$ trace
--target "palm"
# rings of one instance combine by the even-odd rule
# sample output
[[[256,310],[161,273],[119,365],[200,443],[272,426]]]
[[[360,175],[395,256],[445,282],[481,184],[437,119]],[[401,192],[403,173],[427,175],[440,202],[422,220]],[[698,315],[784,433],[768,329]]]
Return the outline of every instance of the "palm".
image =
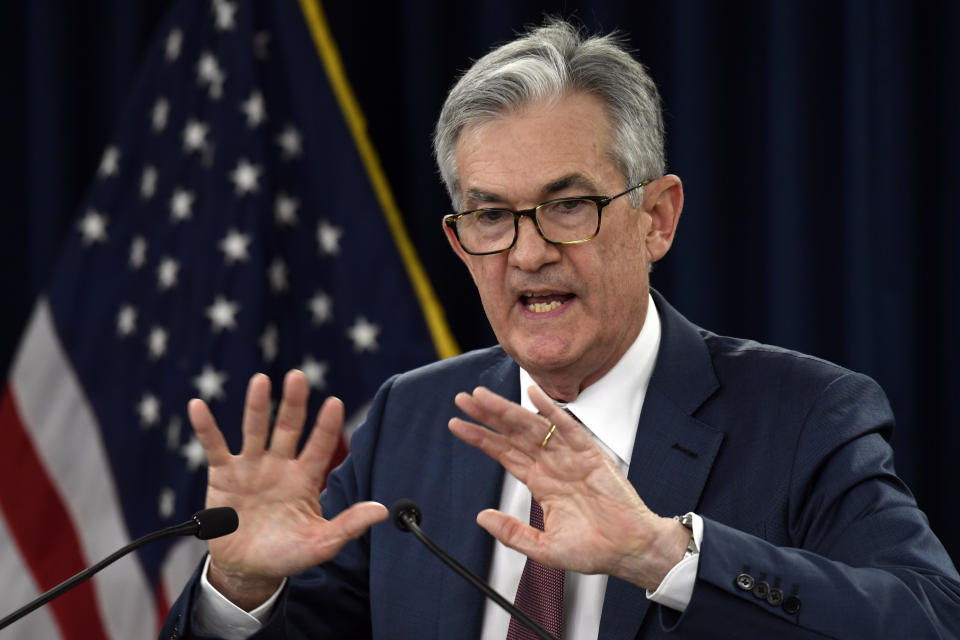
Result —
[[[253,572],[274,577],[284,577],[327,558],[314,558],[303,552],[310,547],[309,539],[323,530],[325,524],[318,501],[318,492],[297,468],[296,462],[265,454],[255,461],[238,460],[229,466],[210,469],[206,506],[230,505],[237,511],[243,527],[242,536],[228,536],[210,541],[210,551],[220,568],[233,572]]]
[[[544,509],[545,531],[551,542],[547,547],[551,552],[548,562],[579,572],[617,574],[616,567],[624,550],[621,532],[642,528],[645,519],[653,515],[607,455],[595,446],[591,451],[558,459],[558,463],[542,462],[529,478],[532,491],[543,494],[542,505]]]
[[[530,396],[542,414],[538,416],[484,389],[457,396],[456,403],[466,414],[489,428],[484,428],[457,418],[451,419],[450,428],[458,437],[488,454],[530,489],[532,496],[540,502],[544,512],[544,530],[540,531],[498,511],[488,510],[481,513],[477,521],[500,541],[546,565],[586,573],[603,573],[624,578],[643,586],[655,587],[666,572],[682,555],[685,539],[677,524],[651,512],[613,461],[571,417],[552,403],[541,390],[533,388]],[[545,448],[540,443],[553,422],[557,429]]]
[[[262,375],[255,376],[249,384],[243,420],[243,447],[238,455],[232,455],[209,410],[201,400],[192,400],[188,407],[191,423],[206,453],[209,465],[207,507],[232,506],[239,515],[239,528],[234,534],[210,541],[211,579],[218,575],[221,591],[229,580],[242,591],[245,583],[267,588],[278,583],[280,579],[331,559],[347,541],[361,534],[372,524],[386,517],[386,508],[374,503],[358,503],[331,520],[324,519],[319,502],[319,493],[330,461],[339,441],[343,420],[343,406],[337,399],[327,399],[302,450],[298,454],[297,447],[306,416],[308,386],[302,373],[294,371],[287,375],[283,396],[272,431],[269,422],[269,381]]]

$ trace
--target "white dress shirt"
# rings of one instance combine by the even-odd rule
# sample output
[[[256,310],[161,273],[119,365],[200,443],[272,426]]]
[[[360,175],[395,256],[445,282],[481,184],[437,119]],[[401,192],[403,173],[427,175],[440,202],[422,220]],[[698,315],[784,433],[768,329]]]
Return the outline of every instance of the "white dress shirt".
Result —
[[[654,302],[650,296],[646,320],[637,338],[617,364],[599,380],[582,391],[575,400],[565,405],[583,424],[602,448],[614,459],[623,473],[627,475],[643,403],[658,353],[661,333],[660,320]],[[243,640],[256,631],[269,616],[280,589],[266,603],[249,613],[237,607],[219,593],[207,580],[205,565],[194,613],[194,622],[198,632],[217,635],[232,640]],[[564,588],[564,639],[591,640],[597,638],[607,579],[607,575],[588,575],[566,572]],[[694,554],[678,563],[667,575],[656,592],[647,592],[647,598],[683,612],[689,602],[694,586],[699,556]],[[510,601],[514,600],[526,557],[495,540],[489,581],[493,588]],[[529,490],[509,473],[505,473],[499,510],[523,521],[528,520],[531,497]],[[484,613],[481,640],[502,640],[506,637],[510,616],[496,604],[487,599]],[[530,375],[521,368],[520,375],[520,405],[536,412],[526,390],[534,383]],[[702,520],[694,515],[694,537],[699,548],[702,538]]]

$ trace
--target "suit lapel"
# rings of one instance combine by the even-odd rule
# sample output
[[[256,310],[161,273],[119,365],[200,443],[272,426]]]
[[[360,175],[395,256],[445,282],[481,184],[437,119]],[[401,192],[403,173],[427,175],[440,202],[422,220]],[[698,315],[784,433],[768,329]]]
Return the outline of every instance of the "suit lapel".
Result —
[[[643,405],[629,471],[628,478],[651,510],[662,516],[670,516],[695,510],[723,438],[723,433],[693,417],[693,413],[718,387],[709,353],[697,329],[680,315],[654,291],[663,329],[657,362]],[[614,640],[630,640],[635,638],[649,606],[644,589],[611,576],[607,584],[599,637]]]
[[[449,513],[456,514],[457,521],[449,523],[443,547],[483,580],[487,581],[494,539],[475,523],[475,515],[485,508],[498,508],[504,472],[501,466],[482,452],[465,444],[451,435],[449,502]],[[438,628],[440,638],[463,638],[473,629],[479,635],[485,602],[484,597],[461,577],[451,570],[444,573],[440,593]],[[513,401],[519,401],[519,368],[505,353],[503,357],[479,376],[477,383]],[[465,418],[452,406],[452,411]]]

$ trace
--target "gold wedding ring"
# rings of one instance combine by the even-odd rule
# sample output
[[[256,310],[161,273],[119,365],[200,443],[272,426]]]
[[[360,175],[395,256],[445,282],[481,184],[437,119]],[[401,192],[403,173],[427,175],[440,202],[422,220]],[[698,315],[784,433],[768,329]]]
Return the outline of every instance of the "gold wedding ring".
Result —
[[[548,432],[543,440],[540,445],[541,447],[545,447],[556,429],[557,425],[556,424],[552,424]]]

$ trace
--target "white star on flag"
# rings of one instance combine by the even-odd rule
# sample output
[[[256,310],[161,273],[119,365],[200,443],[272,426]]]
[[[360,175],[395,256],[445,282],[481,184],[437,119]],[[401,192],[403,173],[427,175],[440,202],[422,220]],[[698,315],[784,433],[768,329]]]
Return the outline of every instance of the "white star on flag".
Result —
[[[372,352],[378,350],[377,338],[380,332],[379,326],[370,322],[363,316],[359,316],[352,327],[347,331],[348,337],[354,342],[354,350],[357,352],[370,351]]]
[[[287,290],[289,286],[288,277],[288,270],[285,262],[282,258],[278,257],[273,260],[268,269],[268,278],[271,290],[275,295]]]
[[[283,160],[289,160],[302,156],[302,138],[297,128],[291,124],[287,124],[281,133],[275,137],[275,141],[282,151],[281,156]]]
[[[170,32],[165,40],[165,59],[169,62],[173,62],[177,60],[180,55],[183,41],[183,31],[177,28],[173,28]]]
[[[237,262],[245,262],[249,260],[248,246],[252,240],[251,235],[241,233],[235,229],[230,229],[225,237],[219,242],[219,247],[225,255],[225,261],[227,265],[231,265]]]
[[[151,360],[156,360],[162,357],[166,354],[169,335],[165,329],[159,326],[153,326],[149,332],[147,341],[148,347],[148,352]]]
[[[307,355],[300,367],[307,381],[310,388],[321,390],[327,386],[326,375],[329,371],[329,363],[318,361],[311,355]]]
[[[222,96],[224,83],[226,78],[226,74],[221,68],[217,59],[213,54],[208,51],[204,51],[199,58],[197,65],[197,82],[200,87],[207,86],[210,98],[216,100]]]
[[[267,118],[264,98],[262,94],[259,90],[254,90],[246,101],[241,103],[241,109],[247,117],[247,127],[254,129],[264,122]]]
[[[332,297],[321,291],[317,291],[313,297],[308,301],[307,306],[312,316],[313,325],[322,325],[332,320]]]
[[[137,270],[143,266],[146,260],[148,245],[146,239],[142,236],[135,236],[131,242],[129,254],[129,264],[132,270]]]
[[[192,215],[192,209],[195,198],[194,194],[187,190],[180,188],[176,188],[173,193],[170,200],[170,207],[171,219],[175,222],[191,219]]]
[[[83,237],[83,242],[84,246],[89,246],[95,243],[104,243],[107,239],[106,229],[108,221],[107,217],[93,209],[89,209],[85,215],[79,220],[78,225],[80,232]]]
[[[236,4],[227,0],[213,0],[213,4],[212,8],[215,15],[215,25],[217,30],[222,31],[229,31],[234,29],[236,25],[235,19],[237,8]]]
[[[120,150],[115,146],[110,146],[105,149],[97,171],[98,176],[103,179],[119,174],[119,161],[121,154]]]
[[[258,179],[263,170],[259,165],[252,164],[245,158],[240,158],[235,168],[230,174],[230,180],[235,184],[235,192],[237,196],[242,196],[247,193],[256,192],[259,190]]]
[[[150,117],[152,130],[156,133],[162,132],[166,127],[168,121],[170,106],[169,101],[163,97],[159,97],[152,107]]]
[[[140,419],[141,427],[147,429],[154,425],[159,420],[160,408],[160,400],[154,395],[150,393],[144,393],[136,407],[136,411],[139,415]]]
[[[166,443],[169,450],[174,451],[179,447],[180,439],[180,435],[182,424],[179,416],[173,415],[168,423],[166,431]]]
[[[116,328],[118,336],[123,337],[130,335],[136,331],[137,311],[132,305],[126,304],[121,307],[117,315]]]
[[[277,356],[278,350],[279,335],[276,325],[270,323],[265,329],[259,339],[259,343],[264,361],[271,364]]]
[[[206,137],[210,129],[208,124],[190,117],[187,122],[182,133],[183,145],[183,151],[188,154],[194,151],[200,151],[206,146],[207,142]]]
[[[217,371],[213,366],[206,364],[200,374],[193,378],[194,387],[198,390],[198,394],[203,400],[208,402],[213,399],[223,399],[225,396],[223,386],[227,379],[227,374],[221,371]]]
[[[294,226],[298,223],[297,211],[299,207],[299,200],[289,196],[285,193],[280,191],[275,200],[274,212],[276,221],[279,226]]]
[[[155,194],[157,185],[158,175],[157,169],[151,165],[145,166],[141,175],[140,186],[140,195],[143,200],[150,200]]]
[[[339,243],[343,233],[342,229],[333,225],[326,220],[319,220],[317,231],[317,238],[320,254],[330,256],[340,254],[340,247]]]
[[[211,328],[214,333],[218,333],[226,329],[232,330],[236,328],[236,315],[239,311],[239,304],[229,301],[224,297],[218,295],[215,299],[213,304],[206,308],[206,314],[211,322]]]
[[[180,266],[179,262],[175,259],[170,257],[165,257],[161,259],[157,269],[158,289],[162,291],[171,289],[177,285],[178,281],[178,274]]]
[[[176,493],[171,488],[167,487],[161,491],[158,502],[158,514],[162,520],[168,520],[175,513]]]
[[[192,436],[190,440],[181,448],[180,452],[186,461],[187,467],[190,471],[195,471],[206,463],[206,457],[202,446],[197,439],[196,436]]]

